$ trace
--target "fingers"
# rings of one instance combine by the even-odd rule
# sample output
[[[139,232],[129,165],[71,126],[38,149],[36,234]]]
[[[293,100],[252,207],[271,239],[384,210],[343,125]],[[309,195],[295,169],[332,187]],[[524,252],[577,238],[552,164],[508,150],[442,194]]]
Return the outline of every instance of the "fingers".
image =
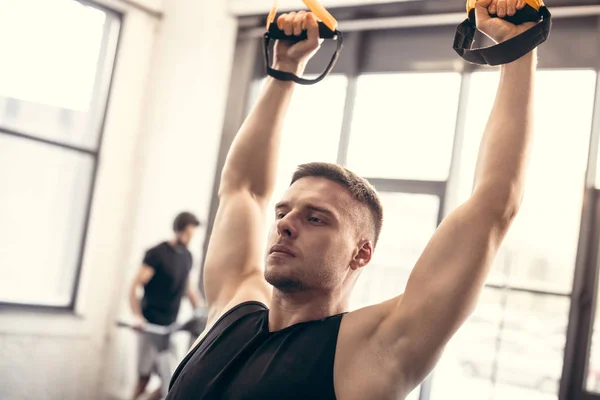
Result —
[[[477,0],[475,7],[475,17],[478,25],[482,22],[491,18],[489,14],[493,14],[491,10],[492,5],[494,5],[497,0]]]
[[[305,15],[304,21],[305,23],[305,28],[307,31],[307,38],[308,42],[312,45],[317,45],[318,47],[320,37],[318,23],[316,18],[313,13],[309,13]]]
[[[277,22],[278,28],[283,31],[288,36],[300,36],[302,32],[309,29],[309,25],[316,27],[318,37],[318,25],[313,14],[305,11],[300,11],[298,12],[292,12],[284,14],[278,17]]]
[[[478,0],[476,5],[480,5],[485,8],[487,7],[488,13],[491,15],[496,15],[502,18],[508,16],[514,16],[518,10],[520,10],[524,8],[526,4],[526,0],[489,0],[481,1],[483,0]]]
[[[497,5],[497,11],[496,13],[498,17],[503,18],[507,15],[507,0],[498,0]]]
[[[510,16],[514,16],[517,10],[518,0],[507,0],[507,15]]]
[[[493,15],[497,13],[497,1],[499,0],[493,0],[489,6],[488,9],[489,14]]]
[[[285,35],[290,36],[293,34],[294,27],[293,23],[297,13],[293,12],[285,14],[283,14],[279,17],[277,21],[278,27],[279,29],[284,31]]]
[[[294,36],[298,36],[302,34],[302,33],[306,28],[305,24],[306,16],[307,13],[305,11],[301,11],[297,13],[296,14],[293,20],[293,34]]]

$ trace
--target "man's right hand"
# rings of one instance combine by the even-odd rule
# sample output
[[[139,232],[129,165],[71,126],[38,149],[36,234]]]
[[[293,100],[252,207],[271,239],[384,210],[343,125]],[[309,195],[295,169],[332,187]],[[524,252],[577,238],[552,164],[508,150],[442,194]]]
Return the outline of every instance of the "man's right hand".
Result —
[[[322,41],[319,37],[319,30],[317,20],[313,13],[302,11],[282,15],[278,18],[277,23],[278,28],[284,31],[287,36],[298,36],[306,29],[308,38],[295,44],[285,41],[278,40],[275,45],[274,68],[299,75],[302,73],[308,62],[319,48]]]
[[[138,315],[134,317],[134,324],[133,322],[134,329],[138,330],[142,330],[148,323],[148,322],[142,315]]]
[[[478,31],[480,31],[497,43],[503,42],[517,36],[536,25],[534,22],[527,22],[520,25],[515,25],[501,18],[508,16],[514,16],[516,12],[524,8],[526,4],[524,0],[477,0],[475,7],[475,11]],[[492,18],[491,14],[497,14],[498,18]]]

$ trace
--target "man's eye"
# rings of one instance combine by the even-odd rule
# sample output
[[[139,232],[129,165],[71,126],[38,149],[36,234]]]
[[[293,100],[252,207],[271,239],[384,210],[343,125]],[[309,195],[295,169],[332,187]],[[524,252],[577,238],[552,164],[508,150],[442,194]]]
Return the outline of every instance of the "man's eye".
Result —
[[[316,217],[312,216],[314,217],[310,217],[307,219],[311,222],[319,223],[322,222],[318,217]]]
[[[285,215],[284,213],[280,212],[276,214],[276,218],[278,219],[282,219]]]

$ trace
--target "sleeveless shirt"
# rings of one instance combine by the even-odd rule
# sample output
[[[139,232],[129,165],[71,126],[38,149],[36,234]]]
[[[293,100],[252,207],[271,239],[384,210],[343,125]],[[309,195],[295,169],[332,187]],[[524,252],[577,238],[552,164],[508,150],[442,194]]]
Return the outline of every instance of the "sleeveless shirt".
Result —
[[[333,373],[335,354],[339,329],[343,314],[334,315],[323,319],[299,323],[271,333],[268,328],[269,310],[264,304],[252,301],[239,304],[230,310],[219,319],[200,342],[182,361],[173,375],[166,400],[211,400],[215,399],[230,400],[297,399],[336,400]]]

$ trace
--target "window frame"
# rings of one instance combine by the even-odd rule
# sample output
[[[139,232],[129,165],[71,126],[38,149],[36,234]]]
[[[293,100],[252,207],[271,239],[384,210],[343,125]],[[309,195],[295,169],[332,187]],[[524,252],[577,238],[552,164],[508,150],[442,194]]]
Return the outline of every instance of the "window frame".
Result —
[[[84,0],[71,0],[84,6],[94,8],[105,13],[108,22],[104,27],[104,32],[97,60],[97,66],[90,110],[97,113],[96,117],[98,120],[96,146],[95,150],[91,150],[83,146],[79,146],[41,137],[15,129],[8,129],[0,125],[0,135],[4,135],[38,143],[54,148],[85,154],[91,157],[92,164],[88,195],[85,201],[85,212],[83,220],[82,234],[79,239],[76,263],[68,305],[61,305],[43,304],[32,302],[14,302],[0,300],[0,307],[6,307],[25,310],[74,314],[76,309],[90,221],[94,199],[99,167],[101,160],[102,147],[107,116],[110,106],[116,67],[119,60],[119,53],[123,30],[124,13],[107,7],[94,1]],[[108,51],[108,45],[114,41],[114,53]],[[92,109],[94,104],[98,107],[97,111]]]

